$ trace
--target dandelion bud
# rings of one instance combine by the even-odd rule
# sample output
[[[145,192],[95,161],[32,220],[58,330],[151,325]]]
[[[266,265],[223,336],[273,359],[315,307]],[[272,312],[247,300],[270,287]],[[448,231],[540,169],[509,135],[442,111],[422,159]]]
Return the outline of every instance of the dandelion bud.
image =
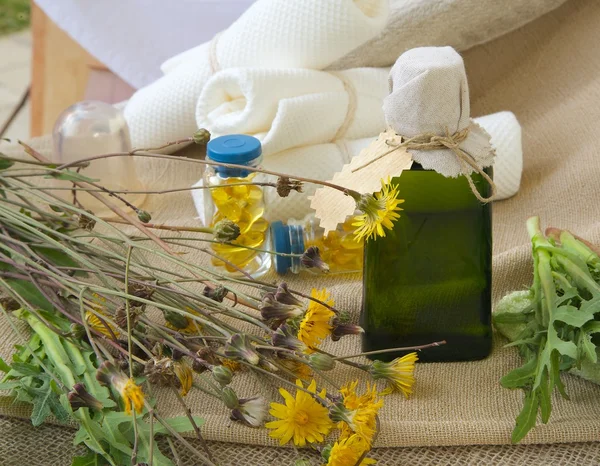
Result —
[[[239,421],[251,427],[261,427],[267,415],[267,404],[265,399],[259,395],[254,397],[241,399],[239,401],[238,407],[232,410],[231,419]]]
[[[145,311],[145,305],[137,305],[137,303],[131,303],[129,310],[130,320],[132,328],[136,325],[138,319]],[[114,320],[117,325],[121,328],[126,329],[128,324],[127,311],[126,306],[120,306],[116,311]]]
[[[211,137],[211,134],[207,129],[201,128],[194,133],[193,138],[194,143],[200,145],[205,145],[209,142]]]
[[[296,332],[288,325],[286,324],[281,326],[275,331],[271,334],[271,341],[273,346],[277,347],[290,349],[294,350],[303,351],[306,349],[306,345],[296,337],[297,332]]]
[[[78,220],[78,226],[82,229],[87,231],[91,231],[95,228],[96,220],[89,216],[85,214],[80,214]],[[92,214],[94,214],[90,211],[86,211]]]
[[[203,295],[217,302],[223,302],[228,293],[228,291],[224,286],[220,285],[214,288],[206,286],[203,291]]]
[[[223,387],[227,385],[231,382],[233,375],[232,371],[228,368],[224,366],[221,365],[212,367],[212,374],[214,379]]]
[[[303,308],[303,303],[290,292],[286,283],[282,281],[278,286],[277,290],[274,295],[276,301],[283,304],[296,306],[302,308]]]
[[[218,360],[214,354],[212,349],[208,347],[201,347],[196,353],[197,357],[193,360],[192,364],[192,368],[195,372],[199,373],[203,373],[213,365],[218,364]]]
[[[238,225],[228,219],[223,219],[215,224],[213,228],[214,232],[214,239],[219,242],[228,242],[233,241],[239,237],[240,233],[240,229]]]
[[[150,213],[144,210],[137,210],[137,213],[136,211],[139,220],[143,223],[147,223],[151,221],[152,217]]]
[[[221,394],[221,398],[224,403],[228,408],[233,410],[239,406],[239,401],[237,396],[235,392],[231,387],[225,386],[222,390]]]
[[[309,356],[309,364],[313,369],[321,371],[328,371],[332,370],[335,366],[335,361],[329,356],[325,354],[319,353],[314,353]]]
[[[170,324],[176,329],[185,329],[188,325],[188,319],[181,314],[171,311],[167,310],[163,310],[163,315],[166,321]]]
[[[177,378],[175,372],[173,359],[169,358],[153,358],[146,362],[144,370],[144,374],[148,379],[148,381],[152,384],[160,386],[177,386]]]
[[[331,336],[332,341],[339,341],[343,336],[348,335],[358,335],[364,333],[364,329],[357,325],[347,322],[343,322],[343,319],[335,318],[332,322],[333,327],[332,331]]]
[[[296,305],[282,303],[278,301],[275,294],[271,293],[267,293],[259,306],[263,320],[272,320],[282,321],[303,315],[303,310]]]
[[[68,393],[67,397],[70,405],[73,410],[74,411],[80,408],[90,408],[100,411],[103,407],[102,403],[90,394],[87,391],[83,383],[78,383],[74,385],[72,390]]]
[[[155,291],[155,289],[151,284],[135,282],[130,282],[128,285],[128,290],[129,294],[139,298],[150,300]]]
[[[327,263],[326,263],[321,259],[320,252],[319,248],[315,246],[311,246],[303,253],[300,259],[302,266],[306,268],[315,268],[325,273],[329,272],[330,269]]]
[[[301,193],[303,190],[303,182],[296,180],[292,180],[288,177],[283,176],[278,178],[276,185],[277,194],[281,197],[287,197],[290,193],[293,190]]]
[[[248,335],[233,334],[226,344],[224,349],[224,353],[228,358],[244,360],[253,365],[258,365],[260,358],[259,354],[255,350],[250,341]]]

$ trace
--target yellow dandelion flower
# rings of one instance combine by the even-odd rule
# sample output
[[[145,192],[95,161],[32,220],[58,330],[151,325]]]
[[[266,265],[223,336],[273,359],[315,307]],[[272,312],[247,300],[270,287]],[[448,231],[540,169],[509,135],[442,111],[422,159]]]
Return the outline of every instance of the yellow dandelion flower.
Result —
[[[179,381],[181,393],[182,396],[186,396],[192,387],[193,381],[193,373],[191,368],[183,359],[174,363],[174,372],[176,376]]]
[[[304,343],[308,347],[307,352],[311,352],[311,348],[317,347],[325,337],[331,334],[332,327],[330,322],[335,313],[323,305],[314,301],[310,301],[306,312],[299,326],[298,339]],[[326,289],[320,291],[313,289],[310,296],[333,307],[334,303]]]
[[[279,420],[268,422],[265,427],[272,430],[270,436],[279,440],[281,446],[292,440],[296,446],[303,446],[307,443],[322,442],[331,429],[333,424],[329,417],[328,409],[319,403],[313,396],[301,390],[297,390],[295,399],[286,389],[280,388],[279,391],[285,401],[285,405],[280,403],[270,403],[270,414]],[[306,389],[311,393],[316,395],[316,383],[313,379]],[[321,398],[325,397],[326,393],[324,389],[318,394]],[[303,387],[302,381],[296,380],[297,386]]]
[[[357,208],[364,213],[356,216],[352,225],[356,227],[355,234],[356,241],[368,240],[378,236],[385,237],[385,229],[389,230],[393,229],[393,224],[401,215],[397,212],[403,210],[398,206],[405,201],[398,198],[399,189],[398,185],[392,186],[388,177],[388,181],[381,180],[382,186],[381,191],[373,195],[369,194],[364,195],[357,204]]]
[[[346,439],[355,434],[364,441],[366,448],[370,447],[377,429],[377,415],[380,409],[383,405],[383,401],[378,396],[376,386],[372,386],[368,385],[366,391],[361,396],[356,393],[358,382],[354,381],[342,387],[340,391],[343,398],[343,404],[347,411],[345,420],[339,422],[338,427],[341,431],[340,439]]]
[[[374,361],[369,370],[374,380],[385,380],[388,384],[388,388],[381,393],[386,395],[394,391],[401,391],[407,398],[413,392],[412,388],[415,381],[414,374],[415,364],[418,360],[417,352],[412,352],[400,358],[396,358],[391,362],[387,363],[380,361]]]
[[[365,443],[358,435],[351,435],[350,437],[338,440],[333,446],[330,451],[328,461],[325,466],[356,466],[359,460],[368,448],[365,448]],[[360,466],[365,466],[374,464],[377,462],[370,458],[365,458],[360,462]]]

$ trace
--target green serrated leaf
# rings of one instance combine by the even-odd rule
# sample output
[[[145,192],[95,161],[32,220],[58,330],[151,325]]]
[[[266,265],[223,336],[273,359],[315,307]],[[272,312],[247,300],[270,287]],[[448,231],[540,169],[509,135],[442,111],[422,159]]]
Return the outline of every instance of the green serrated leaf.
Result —
[[[531,385],[535,377],[537,366],[537,359],[531,359],[524,365],[512,371],[503,377],[501,379],[500,383],[505,388],[513,389],[520,388]]]
[[[579,347],[581,350],[583,357],[589,360],[590,362],[595,363],[598,361],[596,349],[596,345],[592,341],[591,335],[581,332],[580,337]]]
[[[585,311],[584,308],[578,309],[573,306],[567,305],[569,306],[562,306],[557,309],[554,314],[554,320],[566,323],[568,325],[575,327],[581,327],[590,321],[594,319],[594,312]]]
[[[0,357],[0,371],[7,373],[11,370],[10,366]]]
[[[543,423],[547,423],[550,417],[552,407],[551,406],[551,393],[549,383],[549,379],[547,369],[545,369],[543,377],[542,375],[542,380],[538,390],[538,394],[541,414]]]
[[[524,438],[531,429],[535,427],[539,405],[539,400],[535,392],[529,392],[525,395],[525,399],[523,407],[516,419],[516,425],[511,436],[512,443],[517,443]]]
[[[0,383],[0,390],[11,390],[15,388],[20,387],[21,385],[19,381],[14,381],[16,382],[6,382]]]
[[[109,464],[104,459],[101,455],[91,452],[87,455],[74,457],[71,466],[105,466]]]
[[[33,407],[31,417],[32,426],[37,426],[41,425],[52,411],[53,400],[54,398],[58,404],[58,396],[51,390],[49,382],[45,385],[46,389],[42,389],[36,390],[33,400]]]
[[[13,362],[12,367],[11,375],[24,376],[37,376],[41,374],[41,370],[39,366],[35,364],[28,363],[22,362]]]

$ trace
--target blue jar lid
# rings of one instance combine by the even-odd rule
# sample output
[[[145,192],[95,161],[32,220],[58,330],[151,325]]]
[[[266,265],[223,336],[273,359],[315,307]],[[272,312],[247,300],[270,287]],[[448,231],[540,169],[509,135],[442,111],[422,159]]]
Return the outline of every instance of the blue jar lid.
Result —
[[[280,221],[275,221],[270,224],[271,232],[271,236],[275,252],[279,253],[290,254],[291,252],[291,247],[289,235],[289,227]],[[279,274],[285,274],[291,267],[291,257],[287,257],[276,254],[274,256],[275,271]]]
[[[262,152],[261,142],[257,138],[247,135],[234,134],[219,137],[210,140],[207,145],[207,156],[214,161],[222,163],[227,163],[243,165],[261,156]]]

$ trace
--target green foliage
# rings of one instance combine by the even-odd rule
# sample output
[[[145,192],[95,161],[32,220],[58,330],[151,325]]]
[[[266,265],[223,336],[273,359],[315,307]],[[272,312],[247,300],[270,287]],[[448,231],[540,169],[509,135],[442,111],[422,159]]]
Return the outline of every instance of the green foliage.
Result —
[[[30,19],[30,0],[2,0],[0,3],[0,35],[3,35],[16,32],[29,26]]]
[[[71,466],[105,466],[109,464],[100,456],[96,453],[92,452],[87,455],[83,456],[74,457]]]
[[[502,299],[494,315],[494,322],[497,329],[512,341],[511,346],[517,346],[525,361],[524,365],[511,371],[501,379],[502,386],[511,389],[522,389],[524,393],[524,403],[512,435],[512,441],[517,444],[535,426],[539,412],[542,422],[547,423],[551,414],[551,394],[555,387],[563,397],[568,399],[561,377],[561,371],[579,371],[583,366],[591,374],[590,367],[597,365],[600,327],[600,257],[590,248],[567,232],[561,232],[559,240],[546,238],[539,229],[539,219],[533,218],[528,221],[528,227],[533,244],[534,282],[530,291],[513,293]],[[585,377],[600,384],[600,378]]]

